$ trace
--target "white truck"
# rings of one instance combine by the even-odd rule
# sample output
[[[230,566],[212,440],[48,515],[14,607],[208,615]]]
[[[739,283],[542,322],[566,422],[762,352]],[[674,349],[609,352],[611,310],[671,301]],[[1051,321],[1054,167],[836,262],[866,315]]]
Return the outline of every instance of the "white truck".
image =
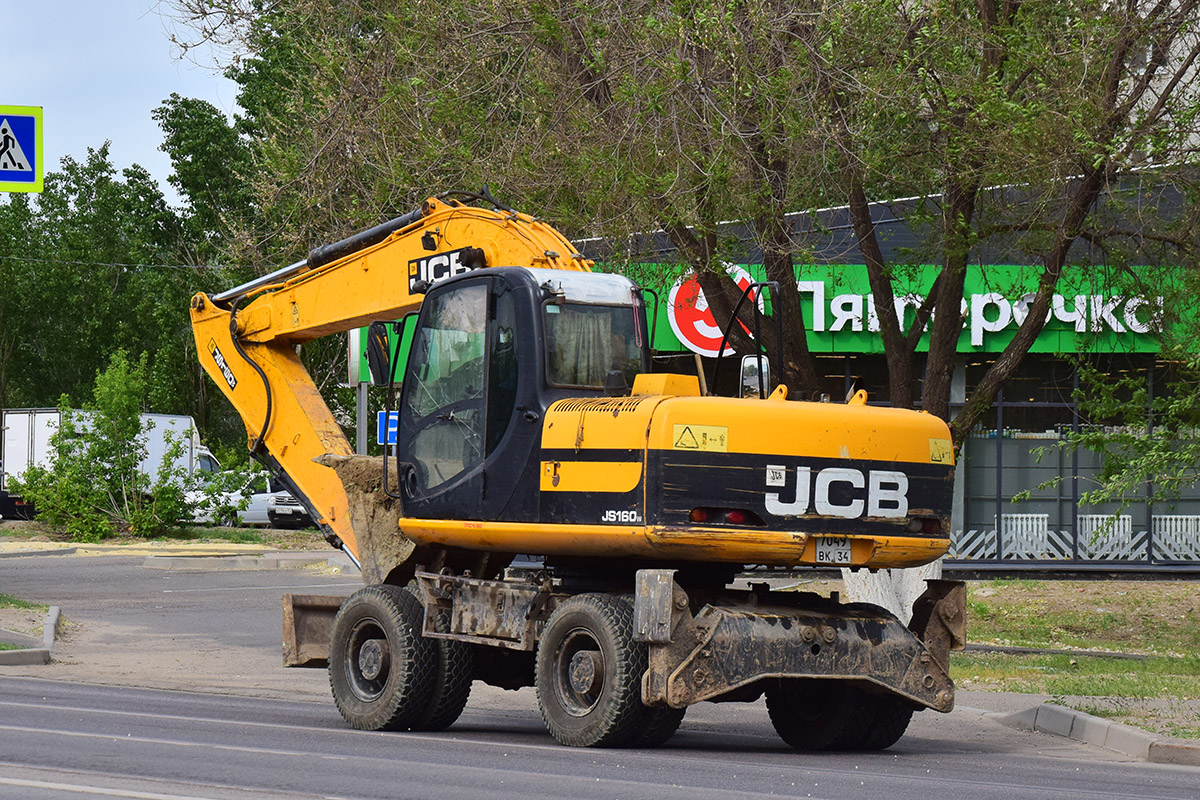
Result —
[[[0,453],[0,517],[32,518],[32,506],[10,492],[11,479],[19,479],[32,466],[50,466],[52,450],[50,440],[61,424],[61,411],[51,408],[5,409],[2,418],[2,449]],[[219,463],[201,442],[193,419],[187,415],[143,414],[141,418],[145,427],[147,454],[140,464],[141,472],[155,477],[167,454],[168,434],[184,446],[174,463],[187,477],[199,472],[213,472],[219,469]],[[90,412],[74,411],[83,424],[87,424]]]

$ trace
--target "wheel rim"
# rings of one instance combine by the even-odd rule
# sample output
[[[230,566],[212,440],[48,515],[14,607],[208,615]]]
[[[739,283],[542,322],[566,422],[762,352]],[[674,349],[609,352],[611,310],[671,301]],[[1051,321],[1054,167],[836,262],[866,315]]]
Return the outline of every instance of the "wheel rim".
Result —
[[[391,650],[386,634],[379,622],[373,618],[365,618],[355,624],[350,634],[345,654],[345,665],[350,687],[359,699],[368,702],[378,699],[382,694],[390,675]]]
[[[561,708],[572,716],[582,717],[592,712],[599,702],[604,686],[605,665],[604,656],[600,644],[592,632],[584,628],[575,628],[564,636],[555,653],[555,691]]]

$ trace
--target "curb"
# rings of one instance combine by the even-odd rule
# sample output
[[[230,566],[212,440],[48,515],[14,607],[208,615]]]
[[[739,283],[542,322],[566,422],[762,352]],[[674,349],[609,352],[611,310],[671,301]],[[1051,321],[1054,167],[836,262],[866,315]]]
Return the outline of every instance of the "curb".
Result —
[[[0,651],[0,666],[40,665],[49,663],[61,617],[60,606],[51,606],[44,622],[41,647],[36,647],[13,650]]]
[[[316,554],[285,555],[281,554],[260,555],[217,556],[197,555],[147,556],[143,563],[144,567],[157,569],[218,570],[273,570],[321,567],[345,569],[353,566],[347,557]]]
[[[1162,736],[1051,703],[1045,703],[1019,712],[982,712],[982,716],[1014,729],[1051,734],[1098,746],[1148,762],[1200,767],[1200,743]]]
[[[33,557],[42,556],[71,555],[77,552],[78,547],[69,547],[64,548],[45,550],[13,551],[7,552],[0,552],[0,559],[5,558]]]

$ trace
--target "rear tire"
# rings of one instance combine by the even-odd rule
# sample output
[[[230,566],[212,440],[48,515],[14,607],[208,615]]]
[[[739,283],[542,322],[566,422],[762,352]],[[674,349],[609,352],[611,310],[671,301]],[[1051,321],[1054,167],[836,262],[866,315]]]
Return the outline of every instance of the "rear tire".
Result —
[[[466,705],[472,688],[474,665],[474,653],[470,645],[461,641],[442,639],[429,640],[435,651],[434,679],[426,707],[412,726],[412,730],[427,731],[439,731],[449,727],[458,719]],[[444,632],[449,629],[449,613],[444,611],[439,614],[437,629]],[[414,586],[408,586],[402,592],[411,595],[420,605],[419,592]]]
[[[341,605],[334,622],[329,654],[329,675],[332,694],[339,711],[351,727],[361,730],[407,730],[412,728],[428,707],[430,693],[436,682],[436,651],[432,642],[421,637],[423,609],[414,596],[395,586],[377,585],[362,588]]]
[[[868,751],[885,749],[896,743],[905,733],[915,709],[912,705],[897,697],[885,695],[876,695],[856,691],[859,710],[855,718],[857,723],[849,726],[838,746],[847,749]]]
[[[648,666],[647,646],[633,641],[633,604],[629,598],[602,594],[581,594],[561,602],[550,617],[538,646],[535,684],[539,707],[548,730],[557,741],[568,746],[618,747],[634,743],[650,710],[641,703],[641,678]]]
[[[776,731],[792,747],[802,750],[880,750],[889,747],[901,738],[911,719],[914,707],[894,696],[869,693],[846,681],[813,679],[778,679],[766,691],[768,712]]]
[[[766,688],[766,703],[770,719],[780,737],[793,748],[800,750],[817,750],[832,749],[842,735],[853,705],[850,696],[850,687],[843,681],[812,679],[775,679]]]

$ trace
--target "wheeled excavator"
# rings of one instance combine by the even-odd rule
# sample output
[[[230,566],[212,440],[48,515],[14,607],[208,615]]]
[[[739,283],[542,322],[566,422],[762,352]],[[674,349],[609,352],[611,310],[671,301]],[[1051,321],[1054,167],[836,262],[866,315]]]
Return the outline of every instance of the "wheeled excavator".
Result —
[[[798,749],[881,749],[897,742],[917,709],[952,710],[949,652],[963,646],[965,594],[961,582],[931,580],[907,625],[882,608],[797,589],[796,571],[810,566],[873,570],[924,565],[948,551],[954,456],[947,425],[932,414],[868,405],[863,391],[842,403],[789,401],[783,385],[750,398],[702,395],[698,376],[655,372],[643,292],[625,276],[602,273],[551,225],[496,203],[487,193],[433,197],[409,214],[311,252],[304,260],[227,291],[192,297],[191,316],[200,361],[245,421],[250,451],[280,476],[332,543],[360,567],[365,587],[347,598],[300,595],[284,597],[284,662],[290,666],[327,666],[334,702],[349,725],[364,730],[440,730],[456,721],[476,680],[511,689],[532,685],[548,731],[564,745],[648,747],[667,741],[692,703],[765,700],[770,719],[785,742]],[[387,390],[394,435],[382,458],[356,455],[297,354],[305,341],[367,325],[372,373]],[[773,568],[792,580],[745,580],[747,565]],[[398,359],[400,333],[411,341],[406,361]]]

